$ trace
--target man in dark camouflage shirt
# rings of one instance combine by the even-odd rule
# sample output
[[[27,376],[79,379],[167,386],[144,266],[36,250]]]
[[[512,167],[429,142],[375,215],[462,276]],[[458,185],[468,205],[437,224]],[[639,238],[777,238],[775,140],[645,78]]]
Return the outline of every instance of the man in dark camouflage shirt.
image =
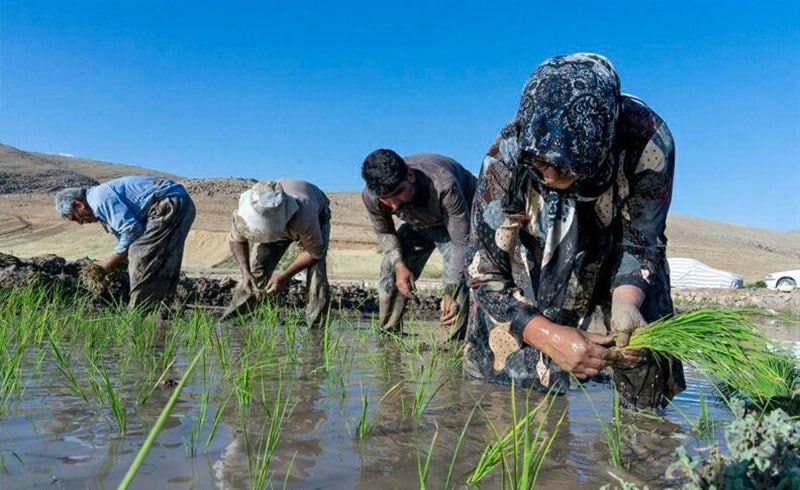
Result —
[[[632,331],[673,312],[665,253],[665,221],[671,197],[674,160],[672,136],[662,119],[638,98],[620,93],[618,74],[606,58],[593,54],[576,54],[547,60],[535,70],[525,84],[518,113],[501,131],[485,156],[472,212],[472,230],[468,274],[474,297],[467,334],[466,374],[496,382],[535,387],[568,385],[570,372],[580,378],[590,377],[612,364],[616,386],[629,402],[644,407],[664,406],[669,398],[685,388],[681,362],[646,352],[620,351],[609,347],[615,337],[618,348],[625,346]],[[586,333],[593,318],[609,319],[611,335],[607,334],[604,320],[599,334]]]
[[[444,260],[443,282],[444,290],[441,305],[441,323],[449,328],[448,339],[463,339],[467,317],[468,293],[465,282],[466,256],[469,238],[469,212],[475,190],[476,177],[454,160],[437,154],[418,154],[403,158],[393,151],[382,149],[369,154],[362,165],[362,176],[367,184],[361,194],[384,254],[379,283],[379,313],[381,326],[388,330],[400,330],[407,300],[413,294],[415,282],[434,248],[439,248]],[[401,219],[404,223],[396,229],[392,215]]]

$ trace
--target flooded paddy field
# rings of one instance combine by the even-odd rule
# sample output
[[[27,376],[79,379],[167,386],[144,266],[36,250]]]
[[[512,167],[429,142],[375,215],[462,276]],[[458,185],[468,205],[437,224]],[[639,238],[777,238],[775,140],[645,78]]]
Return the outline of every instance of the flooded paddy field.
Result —
[[[188,311],[165,325],[151,315],[125,312],[124,308],[93,309],[87,301],[59,299],[30,288],[3,293],[0,321],[2,356],[0,367],[0,488],[114,488],[119,484],[191,359],[202,353],[164,427],[131,484],[131,488],[459,488],[467,486],[488,447],[513,428],[512,390],[462,377],[460,350],[438,345],[442,333],[434,322],[412,322],[407,337],[384,337],[367,321],[334,311],[326,329],[308,330],[297,311],[263,305],[251,319],[221,324],[203,310]],[[616,432],[611,384],[589,381],[585,392],[575,384],[563,397],[516,390],[516,419],[524,419],[526,402],[532,412],[529,433],[539,434],[539,448],[550,444],[538,473],[538,488],[594,488],[618,482],[611,474],[651,489],[678,483],[664,478],[678,446],[693,450],[721,442],[723,429],[731,416],[712,383],[687,366],[687,387],[661,415],[620,411],[620,431]],[[508,487],[521,473],[510,458],[485,467],[485,475],[474,484],[478,488]],[[799,344],[795,318],[769,326],[794,350]],[[609,449],[608,435],[619,441],[619,452]]]

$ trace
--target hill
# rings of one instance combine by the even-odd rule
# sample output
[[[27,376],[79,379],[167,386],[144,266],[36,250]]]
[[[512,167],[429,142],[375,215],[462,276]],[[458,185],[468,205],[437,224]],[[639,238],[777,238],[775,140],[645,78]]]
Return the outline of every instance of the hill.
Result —
[[[251,186],[255,180],[222,178],[204,179],[186,179],[134,166],[112,164],[85,159],[27,152],[0,144],[0,252],[26,257],[52,252],[71,260],[85,256],[100,257],[113,247],[114,239],[98,225],[80,226],[61,220],[54,214],[50,191],[66,185],[84,185],[124,175],[145,174],[168,177],[181,181],[193,197],[199,210],[186,247],[185,265],[188,271],[207,273],[217,272],[228,273],[234,270],[227,242],[231,213],[237,203],[239,193]],[[718,222],[695,217],[673,214],[668,219],[668,255],[697,258],[715,267],[740,273],[748,282],[762,279],[767,272],[797,267],[800,262],[800,231],[782,232]],[[328,192],[333,216],[328,274],[335,279],[376,279],[381,256],[359,192]],[[425,274],[431,279],[441,275],[441,258],[435,254]]]
[[[100,181],[108,180],[126,175],[150,175],[168,178],[178,178],[176,176],[135,166],[115,164],[88,159],[59,155],[24,151],[5,144],[0,144],[0,194],[18,193],[49,192],[64,187],[93,185]]]

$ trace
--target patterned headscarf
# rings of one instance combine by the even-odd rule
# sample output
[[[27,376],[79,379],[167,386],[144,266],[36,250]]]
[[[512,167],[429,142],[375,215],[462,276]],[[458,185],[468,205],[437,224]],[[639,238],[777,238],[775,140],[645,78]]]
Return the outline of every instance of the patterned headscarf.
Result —
[[[588,199],[595,198],[609,187],[616,166],[608,157],[614,140],[616,123],[619,111],[620,84],[617,72],[607,58],[594,53],[578,53],[548,59],[536,68],[524,85],[519,108],[514,121],[517,151],[514,181],[506,203],[512,208],[525,182],[532,179],[539,185],[540,177],[530,166],[519,164],[521,153],[527,152],[562,170],[578,175],[580,179],[562,194]]]

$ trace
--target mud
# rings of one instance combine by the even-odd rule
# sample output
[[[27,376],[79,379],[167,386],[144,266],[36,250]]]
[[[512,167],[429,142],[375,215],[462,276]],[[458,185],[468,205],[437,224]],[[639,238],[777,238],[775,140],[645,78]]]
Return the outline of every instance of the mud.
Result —
[[[24,287],[35,281],[42,285],[59,287],[67,293],[88,292],[100,303],[111,301],[128,302],[128,275],[122,266],[110,276],[100,273],[88,257],[71,263],[53,254],[24,259],[0,253],[0,287]],[[203,306],[224,307],[231,301],[236,282],[233,278],[182,277],[178,284],[176,302]],[[366,315],[378,313],[377,290],[354,285],[331,285],[332,308],[346,310]],[[415,317],[428,319],[439,315],[439,296],[427,294],[419,294],[408,303],[408,314]],[[288,306],[304,307],[306,296],[304,285],[294,281],[281,300]]]
[[[24,259],[0,253],[0,287],[23,287],[36,280],[44,285],[57,286],[68,292],[87,291],[99,301],[128,301],[128,276],[123,267],[108,276],[97,271],[90,259],[85,258],[71,263],[53,254]],[[743,308],[752,308],[775,312],[787,312],[800,313],[800,289],[787,293],[764,289],[752,290],[681,289],[672,291],[677,311],[684,311],[707,305]],[[178,285],[176,302],[213,307],[224,307],[230,302],[237,280],[230,278],[182,277]],[[368,315],[378,312],[377,293],[374,288],[345,284],[332,284],[331,289],[332,307]],[[434,294],[419,292],[408,304],[408,315],[422,319],[430,319],[439,315],[439,296]],[[282,299],[288,306],[303,306],[305,302],[305,289],[303,284],[294,281]]]

